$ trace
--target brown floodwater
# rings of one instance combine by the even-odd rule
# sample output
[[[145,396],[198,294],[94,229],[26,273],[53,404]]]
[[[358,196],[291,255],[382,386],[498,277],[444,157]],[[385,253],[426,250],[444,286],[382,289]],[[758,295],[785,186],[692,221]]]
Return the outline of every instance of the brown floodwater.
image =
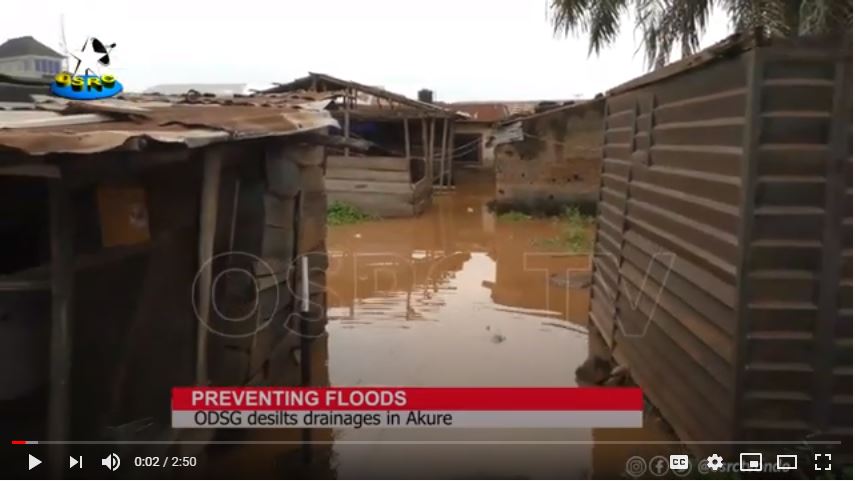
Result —
[[[588,256],[568,254],[542,240],[556,237],[562,227],[552,219],[500,220],[487,208],[493,190],[491,179],[479,173],[467,173],[454,191],[435,195],[433,206],[420,217],[378,221],[330,228],[327,242],[330,255],[328,274],[328,374],[333,386],[575,386],[574,371],[588,356],[586,317],[589,301],[589,290],[561,287],[549,282],[550,276],[589,269]],[[567,429],[334,429],[331,467],[339,478],[578,478],[622,476],[627,458],[662,451],[662,447],[631,444],[639,440],[671,440],[662,430],[652,426],[641,430]]]

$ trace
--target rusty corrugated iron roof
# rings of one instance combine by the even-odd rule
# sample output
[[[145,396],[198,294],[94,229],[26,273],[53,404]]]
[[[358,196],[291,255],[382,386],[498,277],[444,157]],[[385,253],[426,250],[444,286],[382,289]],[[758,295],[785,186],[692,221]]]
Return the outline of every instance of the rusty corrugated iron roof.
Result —
[[[466,113],[470,116],[466,121],[481,122],[497,122],[506,118],[511,114],[508,108],[505,104],[498,102],[455,102],[446,104],[449,108]]]
[[[375,87],[321,73],[310,72],[307,76],[299,78],[287,83],[279,84],[263,93],[278,93],[295,91],[316,90],[322,84],[328,90],[332,88],[343,92],[350,89],[384,99],[407,107],[414,108],[439,117],[466,117],[459,112],[441,105],[419,101],[379,87]]]
[[[42,155],[54,153],[94,153],[115,150],[142,150],[150,143],[170,143],[193,147],[232,140],[289,135],[338,126],[337,122],[325,108],[330,100],[322,94],[301,92],[287,95],[260,95],[226,99],[204,96],[129,95],[114,99],[80,102],[40,96],[24,117],[21,111],[0,112],[0,148],[18,151],[33,155]],[[44,115],[35,117],[35,111]]]

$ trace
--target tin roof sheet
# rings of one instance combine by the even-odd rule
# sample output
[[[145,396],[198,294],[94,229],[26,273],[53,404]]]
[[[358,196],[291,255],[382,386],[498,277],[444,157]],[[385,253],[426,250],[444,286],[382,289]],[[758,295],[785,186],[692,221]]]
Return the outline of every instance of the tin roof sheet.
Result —
[[[32,155],[44,155],[54,153],[94,153],[115,150],[142,150],[152,142],[182,144],[187,147],[196,147],[216,142],[274,136],[284,136],[338,126],[337,122],[325,108],[330,101],[321,94],[298,93],[286,95],[261,95],[226,99],[202,96],[129,95],[114,99],[80,102],[40,96],[26,115],[20,111],[0,112],[0,148],[23,152]]]

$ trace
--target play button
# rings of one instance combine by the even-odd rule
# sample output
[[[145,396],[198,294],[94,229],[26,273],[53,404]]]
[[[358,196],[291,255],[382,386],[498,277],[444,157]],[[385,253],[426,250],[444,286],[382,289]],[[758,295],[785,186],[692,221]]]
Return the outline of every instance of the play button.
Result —
[[[76,467],[78,467],[82,470],[82,456],[76,458],[72,456],[69,456],[69,469]]]
[[[29,456],[28,454],[28,469],[31,470],[41,464],[42,462],[41,460],[30,454]]]

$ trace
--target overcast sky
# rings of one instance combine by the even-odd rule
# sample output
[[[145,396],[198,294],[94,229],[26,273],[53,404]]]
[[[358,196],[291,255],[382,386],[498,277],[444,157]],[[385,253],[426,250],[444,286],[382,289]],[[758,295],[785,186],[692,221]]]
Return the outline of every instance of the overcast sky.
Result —
[[[0,18],[0,39],[30,35],[51,47],[60,50],[60,16],[64,13],[65,35],[70,47],[77,48],[90,35],[117,45],[112,55],[116,68],[114,72],[129,90],[141,90],[156,84],[193,82],[262,84],[287,81],[315,71],[383,87],[412,97],[422,87],[433,89],[439,101],[470,100],[565,99],[596,94],[644,72],[644,63],[631,22],[627,21],[618,41],[602,55],[588,57],[586,38],[557,38],[552,34],[546,0],[243,0],[226,2],[165,0],[94,2],[6,0]],[[702,44],[709,45],[729,34],[729,26],[724,16],[715,14]]]

